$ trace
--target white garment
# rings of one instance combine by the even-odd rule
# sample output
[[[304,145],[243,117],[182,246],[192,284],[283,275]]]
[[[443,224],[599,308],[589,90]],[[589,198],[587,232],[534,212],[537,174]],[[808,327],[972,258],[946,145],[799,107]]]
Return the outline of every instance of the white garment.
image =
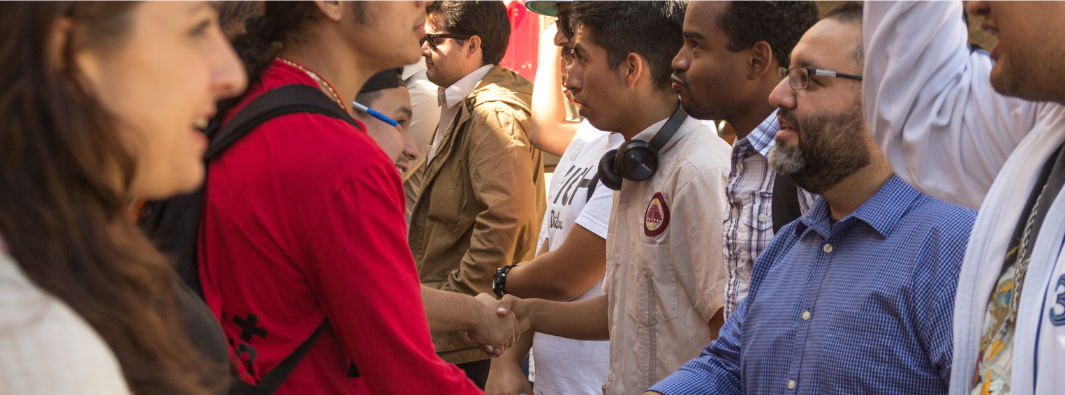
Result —
[[[404,67],[402,77],[409,92],[412,108],[412,117],[409,131],[418,149],[420,154],[417,160],[408,163],[408,170],[403,176],[408,218],[412,208],[423,179],[426,160],[429,155],[429,148],[435,134],[439,122],[440,110],[437,96],[438,87],[427,79],[425,62],[424,57],[418,62]]]
[[[73,394],[101,395],[130,394],[116,357],[96,332],[64,303],[46,293],[27,279],[15,262],[6,253],[0,252],[0,394],[34,395]]]
[[[484,77],[495,65],[489,64],[479,68],[468,74],[455,83],[448,87],[438,87],[438,102],[440,106],[441,113],[435,135],[425,163],[427,167],[435,155],[443,136],[459,111],[457,105],[470,95]]]
[[[613,200],[613,191],[599,182],[589,200],[587,195],[590,182],[597,173],[599,160],[607,151],[617,148],[625,139],[619,134],[599,131],[585,121],[580,126],[557,165],[548,194],[548,204],[537,247],[539,252],[546,241],[549,252],[559,248],[574,225],[578,225],[605,239]],[[536,375],[534,391],[538,395],[571,394],[601,395],[601,386],[606,382],[609,365],[609,342],[572,340],[535,332],[532,353]],[[601,278],[595,285],[574,300],[590,299],[604,294]]]
[[[954,353],[950,393],[968,394],[973,380],[989,296],[1000,274],[1009,242],[1042,167],[1065,140],[1065,109],[1060,104],[1031,102],[1003,96],[992,89],[989,78],[993,62],[985,53],[970,51],[960,2],[866,2],[864,16],[864,46],[866,55],[863,86],[865,113],[871,132],[899,176],[930,196],[979,209],[959,278],[954,319]],[[1059,194],[1051,205],[1031,255],[1031,263],[1026,274],[1017,317],[1011,381],[1012,394],[1065,394],[1065,302],[1065,265],[1061,255],[1065,232],[1065,194]],[[1057,326],[1052,321],[1055,316],[1062,319]]]

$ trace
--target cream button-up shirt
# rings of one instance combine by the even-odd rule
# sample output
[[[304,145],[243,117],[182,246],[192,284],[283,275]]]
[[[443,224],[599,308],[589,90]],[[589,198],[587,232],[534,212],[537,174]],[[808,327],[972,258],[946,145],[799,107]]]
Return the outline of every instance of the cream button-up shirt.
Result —
[[[659,167],[655,175],[643,182],[624,181],[621,190],[616,192],[607,235],[607,269],[603,289],[608,294],[610,339],[610,370],[604,394],[639,394],[698,355],[711,339],[708,323],[718,309],[723,307],[726,281],[726,270],[722,261],[722,226],[728,205],[725,193],[730,165],[731,147],[707,127],[690,116],[659,153]],[[664,119],[633,137],[642,140],[650,140],[664,124]]]
[[[443,136],[453,121],[458,111],[457,105],[465,98],[470,95],[484,77],[496,64],[488,64],[468,74],[455,83],[448,87],[440,87],[437,96],[439,101],[441,112],[437,129],[427,155],[425,163],[426,168],[435,155]]]

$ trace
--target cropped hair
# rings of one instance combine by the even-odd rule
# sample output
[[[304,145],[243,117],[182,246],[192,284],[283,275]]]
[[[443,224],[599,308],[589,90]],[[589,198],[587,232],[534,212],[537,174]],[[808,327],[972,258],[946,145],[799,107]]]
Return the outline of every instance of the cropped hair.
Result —
[[[728,4],[724,13],[719,17],[718,24],[729,39],[728,51],[736,52],[751,48],[756,42],[765,41],[770,45],[774,56],[781,66],[787,67],[790,63],[790,54],[804,33],[818,21],[818,10],[814,1],[733,1]]]
[[[441,1],[432,4],[426,8],[426,15],[438,15],[443,18],[445,31],[451,34],[478,36],[481,40],[482,58],[483,64],[499,64],[507,50],[511,31],[511,27],[506,7],[502,1]]]
[[[850,1],[835,7],[826,14],[824,19],[833,19],[845,23],[857,24],[860,28],[863,22],[863,8],[862,4],[858,2]],[[864,50],[862,41],[859,39],[853,55],[859,65],[864,65]]]
[[[657,89],[668,89],[671,83],[672,61],[683,45],[683,21],[687,5],[686,1],[580,1],[573,4],[571,22],[574,27],[588,33],[592,42],[606,50],[608,63],[615,68],[632,52],[646,59],[650,67],[653,85]]]

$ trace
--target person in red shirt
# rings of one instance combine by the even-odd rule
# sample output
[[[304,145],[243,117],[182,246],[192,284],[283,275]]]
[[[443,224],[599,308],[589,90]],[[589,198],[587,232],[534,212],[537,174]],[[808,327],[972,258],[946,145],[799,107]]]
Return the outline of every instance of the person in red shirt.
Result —
[[[481,394],[457,367],[441,361],[433,351],[414,262],[405,239],[404,194],[396,168],[365,132],[365,128],[323,115],[299,113],[276,117],[260,125],[212,163],[208,173],[198,246],[200,275],[206,301],[222,324],[240,380],[256,384],[327,321],[326,328],[275,394]],[[289,84],[315,85],[347,111],[363,83],[377,71],[414,62],[420,54],[419,41],[423,34],[425,2],[266,2],[264,13],[248,20],[246,34],[233,41],[249,72],[249,90],[223,115],[223,124],[262,93]]]

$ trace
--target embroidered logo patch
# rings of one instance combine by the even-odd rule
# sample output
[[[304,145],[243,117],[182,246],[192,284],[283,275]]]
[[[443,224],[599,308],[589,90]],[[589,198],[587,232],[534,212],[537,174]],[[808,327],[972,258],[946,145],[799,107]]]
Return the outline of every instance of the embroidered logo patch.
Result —
[[[646,210],[644,223],[645,227],[645,235],[649,237],[654,237],[664,232],[669,224],[670,216],[669,209],[662,194],[656,192],[653,196]]]

